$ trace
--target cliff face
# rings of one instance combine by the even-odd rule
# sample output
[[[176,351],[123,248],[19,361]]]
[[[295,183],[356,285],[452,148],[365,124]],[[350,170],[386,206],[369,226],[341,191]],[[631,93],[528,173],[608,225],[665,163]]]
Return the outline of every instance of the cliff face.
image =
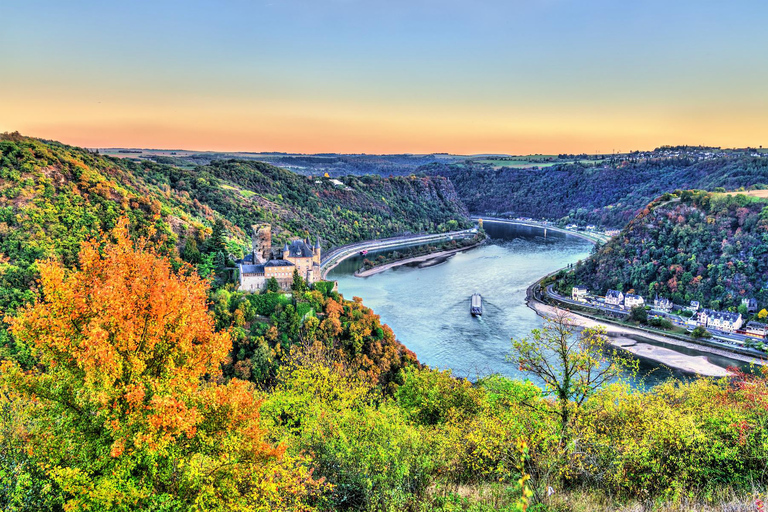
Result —
[[[768,306],[768,208],[765,201],[743,195],[730,195],[697,191],[684,191],[676,194],[665,194],[640,212],[620,234],[575,268],[567,278],[568,285],[582,284],[597,292],[603,293],[610,288],[626,291],[632,290],[651,299],[657,294],[669,298],[680,304],[695,300],[716,309],[740,306],[742,298],[755,297],[763,308]]]

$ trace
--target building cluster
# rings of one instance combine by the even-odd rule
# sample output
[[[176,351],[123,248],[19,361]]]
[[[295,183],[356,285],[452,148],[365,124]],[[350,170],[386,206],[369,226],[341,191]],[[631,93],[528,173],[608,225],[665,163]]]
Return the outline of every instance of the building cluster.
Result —
[[[718,311],[710,309],[701,309],[699,301],[692,301],[686,306],[676,306],[670,299],[656,296],[652,302],[651,310],[665,315],[675,310],[684,310],[693,314],[687,323],[688,328],[702,327],[723,332],[740,334],[758,338],[765,338],[768,334],[768,324],[752,321],[746,322],[741,313],[737,312]],[[597,299],[589,294],[589,290],[582,286],[574,286],[572,290],[572,300],[587,303],[601,303],[614,309],[629,310],[635,307],[645,307],[645,300],[641,296],[634,294],[625,294],[617,290],[608,290],[603,300]],[[749,313],[755,313],[759,307],[755,298],[746,298],[741,301]]]
[[[297,239],[285,244],[281,251],[274,250],[272,244],[271,225],[254,225],[252,229],[252,252],[238,262],[239,276],[239,290],[253,292],[264,290],[269,280],[273,277],[283,290],[289,290],[293,282],[293,275],[295,270],[309,285],[319,281],[321,277],[320,267],[321,257],[320,239],[313,244],[308,240]]]

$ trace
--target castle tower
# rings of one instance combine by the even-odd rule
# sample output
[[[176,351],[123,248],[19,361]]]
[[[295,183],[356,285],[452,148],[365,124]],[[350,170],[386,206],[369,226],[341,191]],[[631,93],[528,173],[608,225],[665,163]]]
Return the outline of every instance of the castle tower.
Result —
[[[254,260],[255,263],[263,263],[271,258],[272,246],[271,226],[268,224],[264,224],[260,225],[253,225],[252,245]]]
[[[321,259],[321,248],[320,241],[319,237],[318,237],[313,249],[313,262],[317,264],[318,265],[320,265]]]

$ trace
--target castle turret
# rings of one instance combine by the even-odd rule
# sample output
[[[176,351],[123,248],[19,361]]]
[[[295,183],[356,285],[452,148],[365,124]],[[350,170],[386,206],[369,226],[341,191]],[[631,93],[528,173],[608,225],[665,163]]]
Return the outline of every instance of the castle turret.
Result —
[[[313,261],[316,265],[320,265],[321,259],[321,251],[320,238],[318,237],[315,244],[313,248]]]

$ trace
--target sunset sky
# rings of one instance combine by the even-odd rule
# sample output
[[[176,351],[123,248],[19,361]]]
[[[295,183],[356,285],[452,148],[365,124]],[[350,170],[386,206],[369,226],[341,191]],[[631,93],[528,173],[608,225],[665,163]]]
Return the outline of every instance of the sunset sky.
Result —
[[[134,1],[130,2],[27,0],[3,4],[0,29],[0,129],[90,147],[132,147],[240,151],[412,153],[449,152],[457,154],[599,152],[652,148],[665,144],[699,144],[732,147],[768,145],[768,2],[749,1],[665,0],[302,0]]]

